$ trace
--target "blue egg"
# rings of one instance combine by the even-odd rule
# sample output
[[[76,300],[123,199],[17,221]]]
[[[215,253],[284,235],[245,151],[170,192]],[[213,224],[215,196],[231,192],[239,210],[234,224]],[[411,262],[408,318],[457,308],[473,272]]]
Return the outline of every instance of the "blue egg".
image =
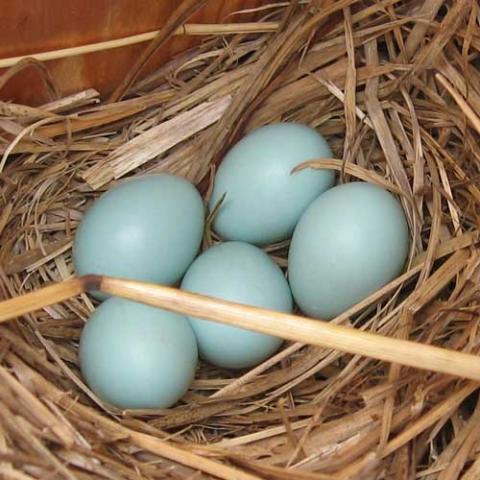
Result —
[[[192,292],[239,303],[285,312],[292,312],[292,299],[290,289],[281,269],[267,254],[257,247],[241,242],[227,242],[210,248],[196,259],[186,273],[182,283],[182,288]],[[273,354],[283,342],[280,338],[214,322],[190,317],[190,321],[196,336],[200,355],[209,362],[218,366],[228,368],[245,368],[258,364]]]
[[[73,250],[73,261],[77,275],[92,274],[100,274],[164,284],[173,284],[180,279],[197,254],[203,234],[204,224],[204,208],[202,199],[195,187],[183,178],[167,174],[158,174],[131,179],[106,192],[96,200],[84,216],[77,230]]]
[[[81,334],[79,356],[81,371],[90,388],[103,400],[122,409],[168,408],[178,401],[185,393],[193,380],[197,363],[197,347],[195,337],[186,317],[131,301],[112,297],[100,305],[89,319]]]
[[[357,303],[398,276],[404,267],[409,251],[409,228],[401,205],[395,197],[383,188],[363,182],[355,182],[332,188],[311,204],[300,220],[296,228],[290,245],[288,263],[288,276],[294,299],[303,312],[313,317],[324,319],[331,319]]]
[[[287,239],[291,234],[301,215],[311,202],[334,184],[334,173],[329,170],[305,169],[292,174],[292,170],[301,163],[309,160],[332,157],[332,153],[325,139],[315,130],[307,126],[295,123],[278,123],[259,128],[250,133],[241,140],[227,153],[217,172],[209,205],[211,211],[225,195],[224,200],[214,220],[214,229],[223,239],[243,241],[259,245],[264,245]]]

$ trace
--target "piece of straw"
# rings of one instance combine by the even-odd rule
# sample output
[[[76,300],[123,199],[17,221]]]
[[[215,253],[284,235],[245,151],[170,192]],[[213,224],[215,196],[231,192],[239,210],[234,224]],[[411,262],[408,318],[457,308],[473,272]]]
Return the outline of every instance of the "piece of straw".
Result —
[[[439,73],[435,73],[435,77],[440,84],[446,89],[455,101],[464,114],[471,123],[474,128],[480,133],[480,119],[479,117],[463,97],[443,75]]]
[[[366,356],[380,360],[480,381],[480,358],[472,355],[414,342],[392,338],[327,322],[235,303],[199,295],[173,288],[142,282],[103,276],[86,276],[69,280],[4,302],[0,304],[0,323],[39,308],[53,304],[88,290],[94,290],[194,317],[198,317],[294,341]]]
[[[152,40],[157,35],[159,31],[152,31],[107,41],[99,42],[68,48],[60,49],[44,52],[34,52],[30,54],[0,59],[0,68],[6,68],[14,65],[25,58],[33,58],[39,61],[48,61],[114,49],[145,42]],[[278,22],[248,23],[217,24],[186,24],[180,27],[175,31],[174,35],[206,36],[207,35],[232,35],[242,33],[263,33],[275,31],[278,27]]]

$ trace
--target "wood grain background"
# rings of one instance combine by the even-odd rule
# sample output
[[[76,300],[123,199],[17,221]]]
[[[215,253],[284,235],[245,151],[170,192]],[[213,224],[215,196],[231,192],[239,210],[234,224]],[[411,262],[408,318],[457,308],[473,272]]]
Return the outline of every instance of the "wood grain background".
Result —
[[[159,29],[179,2],[174,0],[0,0],[2,26],[0,30],[0,58],[65,48],[122,37]],[[146,44],[139,44],[118,49],[51,61],[46,64],[63,96],[92,86],[104,94],[109,93],[120,81]],[[29,68],[8,82],[0,91],[0,99],[37,105],[50,100],[35,68]],[[238,17],[226,18],[231,12],[261,4],[261,0],[210,0],[205,7],[192,18],[191,22],[206,23],[217,23],[233,21]],[[176,37],[152,59],[144,74],[153,70],[176,53],[192,45],[199,37]]]

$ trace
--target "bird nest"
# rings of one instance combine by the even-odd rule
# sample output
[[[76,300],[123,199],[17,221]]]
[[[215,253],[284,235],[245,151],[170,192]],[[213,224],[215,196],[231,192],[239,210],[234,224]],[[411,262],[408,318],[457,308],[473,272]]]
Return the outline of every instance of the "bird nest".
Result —
[[[337,171],[340,183],[358,178],[390,186],[400,195],[411,228],[412,248],[405,274],[333,322],[388,336],[475,354],[479,351],[478,313],[480,256],[477,250],[480,195],[479,187],[480,73],[477,67],[480,47],[479,8],[474,1],[359,1],[271,3],[256,10],[256,27],[241,23],[226,34],[212,35],[145,78],[136,79],[149,58],[203,1],[184,1],[110,98],[102,99],[91,89],[36,107],[7,103],[0,104],[0,298],[12,298],[73,277],[71,250],[75,230],[86,208],[100,193],[122,179],[144,173],[171,172],[188,178],[208,197],[214,171],[226,150],[250,129],[277,121],[294,121],[313,126],[327,138],[336,156],[325,165]],[[79,373],[77,355],[79,334],[95,304],[85,294],[30,312],[0,326],[0,477],[16,479],[138,479],[142,478],[309,479],[480,479],[480,408],[475,381],[385,362],[328,348],[287,342],[278,354],[250,371],[232,372],[201,364],[192,388],[174,408],[157,411],[121,411],[103,403],[86,387]],[[27,59],[0,76],[0,85],[34,65],[53,96],[57,90],[46,65]],[[287,244],[277,244],[265,248],[282,267],[286,267]],[[203,249],[218,240],[207,228]],[[404,355],[415,358],[414,344]],[[242,23],[245,11],[234,18]]]

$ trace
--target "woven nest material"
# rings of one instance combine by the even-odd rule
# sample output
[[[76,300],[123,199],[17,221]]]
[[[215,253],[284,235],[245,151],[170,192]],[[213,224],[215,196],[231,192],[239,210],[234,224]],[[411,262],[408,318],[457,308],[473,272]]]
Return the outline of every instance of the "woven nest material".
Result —
[[[473,353],[479,351],[478,313],[480,258],[477,248],[480,194],[479,190],[480,73],[477,67],[480,47],[479,7],[475,1],[365,1],[269,3],[255,12],[259,23],[276,22],[275,32],[212,36],[141,81],[133,81],[149,54],[203,2],[187,1],[147,50],[110,102],[101,100],[93,89],[36,108],[8,103],[0,103],[0,296],[6,299],[73,276],[71,249],[74,232],[86,208],[99,194],[120,179],[146,172],[173,172],[192,180],[207,196],[216,164],[230,145],[252,128],[277,121],[296,121],[313,126],[328,138],[337,159],[328,162],[343,182],[359,178],[389,186],[401,196],[412,234],[412,251],[403,282],[378,299],[335,321],[386,335]],[[480,406],[475,382],[315,347],[286,343],[281,353],[253,370],[236,373],[201,364],[193,387],[176,407],[168,410],[120,412],[102,403],[83,383],[76,363],[79,334],[94,305],[85,294],[6,323],[0,327],[0,477],[16,479],[138,479],[177,478],[370,479],[480,479]],[[56,89],[45,65],[27,60],[0,77],[0,84],[34,63],[53,95]],[[287,249],[284,243],[267,249],[284,268]],[[217,239],[207,231],[204,248]]]

